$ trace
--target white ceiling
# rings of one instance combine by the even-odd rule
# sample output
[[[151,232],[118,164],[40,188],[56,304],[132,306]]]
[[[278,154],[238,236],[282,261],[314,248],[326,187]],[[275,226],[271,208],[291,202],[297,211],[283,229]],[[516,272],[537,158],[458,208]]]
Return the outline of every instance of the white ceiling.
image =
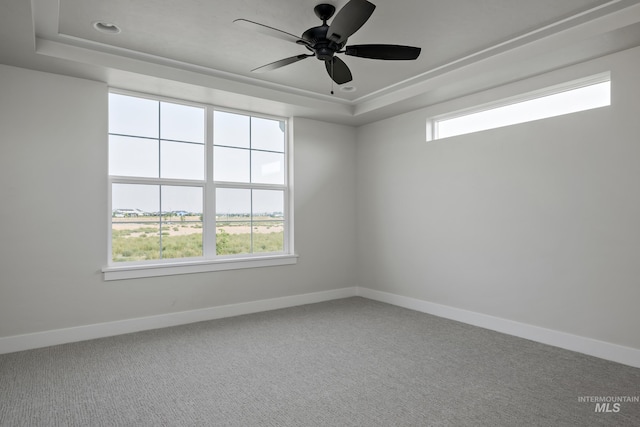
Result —
[[[117,87],[151,92],[278,114],[299,115],[352,124],[360,124],[581,61],[640,44],[640,0],[460,0],[438,1],[410,0],[371,0],[377,7],[367,23],[349,39],[348,44],[387,43],[422,47],[422,55],[415,61],[381,61],[341,56],[353,72],[353,92],[344,92],[335,87],[335,94],[331,96],[332,83],[321,62],[313,57],[268,73],[251,73],[252,69],[280,59],[307,52],[305,48],[290,42],[249,31],[232,22],[239,18],[249,19],[300,36],[305,29],[322,24],[312,10],[319,0],[241,0],[231,1],[197,0],[166,1],[158,0],[31,0],[3,0],[0,11],[0,62],[8,64],[101,80]],[[118,24],[122,31],[117,35],[99,33],[91,26],[96,20]],[[340,9],[348,0],[325,1]]]

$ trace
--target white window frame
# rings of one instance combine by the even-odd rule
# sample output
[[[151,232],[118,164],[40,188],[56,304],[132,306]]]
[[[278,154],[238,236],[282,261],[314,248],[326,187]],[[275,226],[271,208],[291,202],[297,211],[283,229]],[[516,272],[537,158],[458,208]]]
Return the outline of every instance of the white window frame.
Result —
[[[608,104],[594,107],[590,106],[559,113],[547,114],[540,112],[541,114],[532,118],[521,119],[508,123],[469,131],[465,131],[451,135],[440,136],[438,129],[440,123],[461,118],[469,117],[519,104],[524,104],[544,98],[551,97],[576,90],[603,83],[607,83],[611,84],[611,72],[605,72],[598,74],[548,87],[538,90],[495,101],[448,113],[435,116],[427,120],[427,125],[426,129],[427,141],[432,141],[470,134],[503,127],[559,116],[592,109],[605,107],[610,105],[610,99]]]
[[[294,251],[293,226],[294,221],[293,206],[293,176],[292,172],[293,144],[291,136],[291,119],[282,117],[259,114],[251,112],[221,108],[207,104],[192,103],[187,101],[120,90],[111,88],[109,93],[203,108],[205,112],[205,181],[193,180],[108,176],[108,223],[107,228],[108,240],[107,265],[102,268],[104,281],[230,270],[238,269],[288,265],[297,263],[297,256]],[[164,259],[130,262],[112,262],[112,186],[117,183],[131,184],[178,185],[203,188],[203,256],[177,259]],[[219,111],[259,118],[283,121],[285,125],[285,163],[284,169],[285,185],[271,184],[216,182],[213,178],[213,111]],[[278,189],[284,191],[284,247],[282,252],[274,253],[259,253],[228,255],[215,255],[216,241],[215,199],[216,188],[271,189]]]

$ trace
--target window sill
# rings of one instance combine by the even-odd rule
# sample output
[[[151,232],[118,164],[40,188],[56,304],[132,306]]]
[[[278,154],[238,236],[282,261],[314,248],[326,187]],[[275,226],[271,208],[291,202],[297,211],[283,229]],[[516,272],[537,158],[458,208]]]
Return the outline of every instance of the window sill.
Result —
[[[112,266],[104,267],[102,270],[105,282],[106,281],[174,275],[241,269],[288,265],[297,264],[297,255],[285,254],[287,255],[276,255],[260,257],[226,259],[218,260],[205,260],[177,262],[173,262],[164,264],[156,264]]]

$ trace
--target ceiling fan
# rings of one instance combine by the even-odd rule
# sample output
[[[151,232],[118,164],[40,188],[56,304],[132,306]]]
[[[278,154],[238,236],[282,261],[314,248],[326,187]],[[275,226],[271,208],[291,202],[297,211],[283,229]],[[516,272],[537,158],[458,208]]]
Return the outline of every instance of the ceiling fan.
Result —
[[[253,72],[267,72],[289,65],[310,57],[315,57],[319,60],[324,61],[327,72],[334,82],[340,85],[352,81],[352,74],[345,62],[335,55],[343,53],[348,56],[382,60],[415,60],[421,52],[421,48],[417,47],[387,44],[346,45],[347,39],[365,24],[372,14],[376,6],[366,0],[350,0],[336,15],[330,25],[326,23],[335,13],[335,7],[330,4],[318,4],[314,9],[316,16],[323,21],[322,25],[308,29],[299,37],[284,31],[259,23],[244,19],[236,19],[234,23],[257,32],[296,43],[307,48],[312,53],[306,53],[279,60],[251,70]]]

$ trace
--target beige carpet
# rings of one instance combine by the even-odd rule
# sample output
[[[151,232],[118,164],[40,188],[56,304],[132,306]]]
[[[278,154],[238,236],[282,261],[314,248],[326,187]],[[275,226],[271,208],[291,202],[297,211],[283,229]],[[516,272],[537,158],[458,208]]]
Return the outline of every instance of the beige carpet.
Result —
[[[596,412],[596,403],[579,401],[580,397],[640,396],[640,369],[630,367],[361,298],[341,300],[16,353],[0,355],[0,426],[447,426],[640,426],[640,403],[621,403],[618,412]]]

